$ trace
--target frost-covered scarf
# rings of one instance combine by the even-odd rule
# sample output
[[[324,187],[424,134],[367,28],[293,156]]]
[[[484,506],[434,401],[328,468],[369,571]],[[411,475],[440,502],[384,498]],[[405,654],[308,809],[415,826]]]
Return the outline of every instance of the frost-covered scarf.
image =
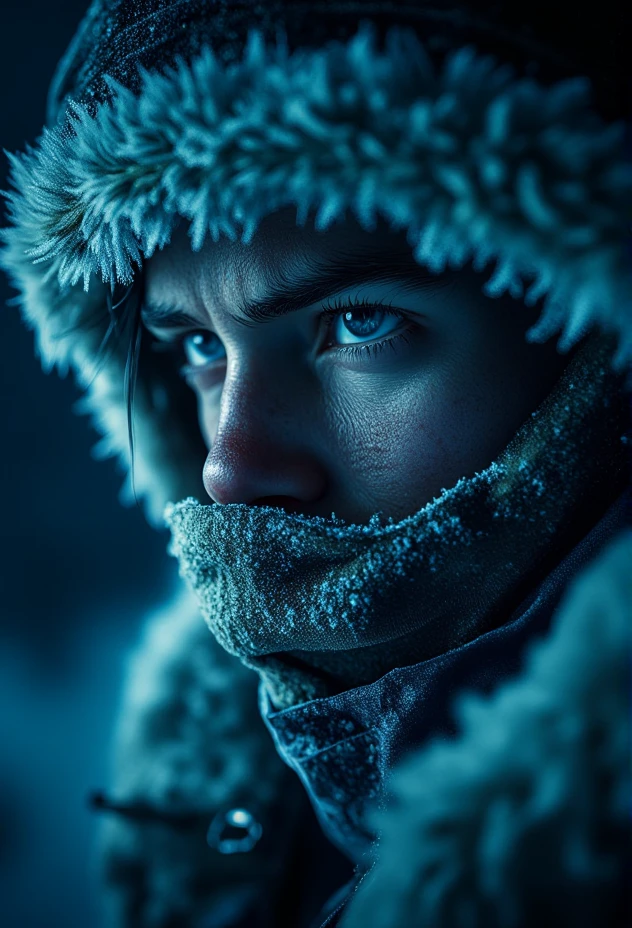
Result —
[[[167,508],[166,519],[172,531],[171,553],[179,559],[181,573],[197,594],[205,619],[221,644],[261,674],[275,703],[280,708],[370,682],[395,667],[419,662],[461,645],[505,621],[512,607],[576,538],[583,493],[593,501],[620,492],[624,478],[621,435],[625,428],[623,403],[617,379],[611,372],[607,342],[598,339],[585,343],[567,367],[555,389],[517,433],[499,458],[484,471],[463,479],[409,517],[397,522],[374,515],[368,525],[348,524],[341,520],[289,514],[278,508],[238,504],[202,505],[192,497]]]

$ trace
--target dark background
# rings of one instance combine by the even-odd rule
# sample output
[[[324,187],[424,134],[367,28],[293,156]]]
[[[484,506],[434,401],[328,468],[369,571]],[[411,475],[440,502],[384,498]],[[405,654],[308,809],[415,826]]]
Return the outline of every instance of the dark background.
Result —
[[[33,352],[33,337],[21,322],[17,308],[6,303],[16,295],[0,271],[0,470],[2,490],[0,546],[0,923],[5,928],[91,928],[100,922],[94,849],[97,820],[87,806],[86,795],[107,783],[108,752],[127,656],[137,640],[144,618],[170,594],[175,578],[175,562],[165,554],[166,536],[149,529],[139,508],[124,509],[117,500],[123,478],[112,463],[92,460],[91,449],[99,438],[86,421],[72,410],[80,394],[71,380],[43,374]],[[44,123],[46,91],[55,68],[89,2],[70,0],[54,4],[47,0],[13,0],[0,8],[0,147],[14,153],[36,139]],[[0,155],[0,188],[6,191],[8,162],[5,155]],[[5,206],[1,202],[2,225],[6,224]]]

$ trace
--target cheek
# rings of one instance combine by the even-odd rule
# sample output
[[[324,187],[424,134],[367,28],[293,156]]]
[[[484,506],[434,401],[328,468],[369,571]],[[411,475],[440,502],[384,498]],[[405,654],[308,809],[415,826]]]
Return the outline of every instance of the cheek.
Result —
[[[425,375],[392,382],[387,377],[377,382],[369,380],[364,385],[349,383],[330,393],[330,405],[327,430],[332,440],[332,467],[337,470],[338,482],[345,495],[351,494],[366,504],[372,512],[378,508],[390,515],[408,514],[411,497],[429,499],[442,488],[447,463],[454,457],[464,416],[453,396],[447,395],[441,383]]]
[[[361,390],[347,384],[346,390],[336,390],[337,401],[331,410],[329,430],[335,442],[337,459],[345,464],[338,477],[342,488],[362,501],[371,511],[382,510],[385,514],[400,518],[411,513],[465,476],[470,476],[489,465],[506,444],[522,421],[522,412],[513,410],[511,402],[501,405],[493,382],[477,382],[474,388],[463,367],[458,373],[450,369],[438,368],[391,382],[386,378]]]

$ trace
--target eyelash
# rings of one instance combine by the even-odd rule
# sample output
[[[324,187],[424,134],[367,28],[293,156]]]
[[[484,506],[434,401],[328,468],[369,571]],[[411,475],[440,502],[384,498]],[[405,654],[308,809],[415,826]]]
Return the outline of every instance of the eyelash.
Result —
[[[318,316],[319,322],[324,319],[326,326],[326,338],[331,335],[335,319],[346,310],[360,308],[381,309],[387,314],[405,321],[407,317],[399,311],[391,309],[392,303],[385,302],[355,297],[338,297],[330,301],[325,302]],[[412,322],[407,329],[384,338],[355,345],[325,345],[348,356],[356,358],[366,354],[375,356],[389,345],[395,351],[395,343],[401,341],[408,342]],[[184,352],[184,339],[196,332],[186,331],[169,341],[153,340],[152,349],[159,352]],[[186,364],[178,369],[182,377],[205,368],[193,368]]]
[[[399,311],[391,309],[392,302],[385,302],[355,297],[338,298],[331,302],[327,300],[323,307],[318,319],[325,319],[327,335],[329,337],[333,328],[334,321],[343,311],[356,308],[382,309],[386,314],[403,320],[407,318],[404,314]],[[405,330],[376,340],[354,345],[337,345],[333,346],[337,352],[341,352],[350,357],[358,357],[363,354],[367,354],[375,356],[389,345],[395,351],[395,343],[401,339],[407,343],[409,339],[410,326]]]

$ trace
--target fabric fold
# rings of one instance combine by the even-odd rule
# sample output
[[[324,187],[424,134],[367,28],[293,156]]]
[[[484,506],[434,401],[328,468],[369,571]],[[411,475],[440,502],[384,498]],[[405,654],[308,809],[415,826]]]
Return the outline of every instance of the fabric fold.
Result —
[[[479,694],[490,693],[499,682],[518,672],[523,664],[525,648],[547,633],[552,616],[568,584],[611,538],[629,524],[631,496],[626,490],[597,524],[515,611],[504,625],[433,659],[393,670],[372,684],[282,710],[275,709],[264,682],[260,686],[260,710],[281,757],[300,776],[326,834],[344,853],[361,866],[368,866],[375,834],[369,821],[373,809],[381,806],[388,774],[408,752],[419,749],[430,739],[455,733],[454,695],[474,691]]]

